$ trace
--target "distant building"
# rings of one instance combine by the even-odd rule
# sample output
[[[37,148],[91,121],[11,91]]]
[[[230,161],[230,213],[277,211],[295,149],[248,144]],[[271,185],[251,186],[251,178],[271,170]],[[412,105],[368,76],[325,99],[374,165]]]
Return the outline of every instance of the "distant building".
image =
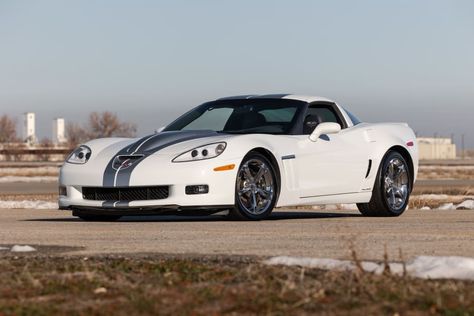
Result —
[[[29,112],[25,113],[24,114],[23,137],[24,141],[30,144],[32,144],[36,143],[35,124],[35,113]]]
[[[52,142],[56,145],[60,145],[65,143],[66,142],[65,131],[65,122],[64,118],[57,118],[53,120],[52,137]]]
[[[421,137],[417,138],[419,151],[419,158],[422,159],[456,159],[456,145],[451,142],[453,141],[449,138],[435,138]]]

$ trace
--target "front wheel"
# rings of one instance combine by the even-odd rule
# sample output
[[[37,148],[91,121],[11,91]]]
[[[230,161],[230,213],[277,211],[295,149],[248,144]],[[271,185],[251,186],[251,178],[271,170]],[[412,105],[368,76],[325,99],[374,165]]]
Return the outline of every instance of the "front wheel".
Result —
[[[412,177],[407,162],[401,154],[395,151],[389,151],[382,162],[378,172],[370,202],[357,204],[359,211],[366,216],[400,216],[407,208],[411,191],[412,181]]]
[[[268,159],[260,153],[250,152],[243,160],[238,170],[235,189],[235,207],[230,211],[231,218],[243,220],[262,220],[270,215],[276,203],[277,195],[277,181],[275,175],[274,168]]]

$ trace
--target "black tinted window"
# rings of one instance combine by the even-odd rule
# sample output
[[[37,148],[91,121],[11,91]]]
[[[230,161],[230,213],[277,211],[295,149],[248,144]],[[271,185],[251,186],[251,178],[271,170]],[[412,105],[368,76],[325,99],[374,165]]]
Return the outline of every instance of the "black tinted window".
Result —
[[[319,117],[320,119],[320,123],[327,122],[332,122],[340,124],[342,128],[344,126],[340,118],[334,110],[331,105],[311,105],[308,109],[306,116],[307,115],[314,115]]]

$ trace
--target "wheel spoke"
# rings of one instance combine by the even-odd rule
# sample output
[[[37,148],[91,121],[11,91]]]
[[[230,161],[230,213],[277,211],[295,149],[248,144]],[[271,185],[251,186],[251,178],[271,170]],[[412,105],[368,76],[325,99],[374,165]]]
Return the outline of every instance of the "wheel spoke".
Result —
[[[243,168],[243,169],[246,179],[253,182],[253,177],[251,173],[250,169],[248,165],[244,165]]]
[[[245,187],[243,188],[239,191],[239,195],[245,194],[246,193],[250,191],[250,188],[249,187]]]
[[[396,204],[396,200],[395,191],[393,187],[391,188],[390,197],[392,207],[394,207]]]
[[[394,179],[397,180],[403,175],[405,174],[405,166],[403,165],[397,167],[397,170],[394,176]]]
[[[260,188],[257,188],[257,193],[261,195],[259,196],[261,196],[266,199],[267,197],[268,199],[268,197],[271,192],[264,190]]]
[[[254,181],[257,183],[262,177],[265,173],[267,169],[267,167],[263,164],[262,164],[255,177],[254,176]]]
[[[252,211],[255,213],[257,209],[257,205],[256,194],[253,190],[252,192],[252,201],[251,208],[252,206]]]

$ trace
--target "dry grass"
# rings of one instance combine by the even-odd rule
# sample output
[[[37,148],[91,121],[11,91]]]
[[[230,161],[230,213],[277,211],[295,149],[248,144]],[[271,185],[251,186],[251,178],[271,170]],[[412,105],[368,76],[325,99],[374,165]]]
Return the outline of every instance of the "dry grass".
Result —
[[[434,194],[457,195],[462,195],[467,196],[474,195],[474,188],[471,186],[461,187],[463,186],[457,187],[448,187],[444,186],[428,187],[423,187],[419,186],[415,183],[414,189],[413,190],[413,194],[417,195],[426,194]]]
[[[428,207],[432,209],[436,209],[442,205],[448,203],[459,204],[468,199],[473,199],[474,197],[470,196],[462,195],[448,195],[444,197],[435,199],[428,196],[419,196],[415,195],[410,198],[409,207],[411,209],[420,209],[424,207]]]
[[[5,257],[0,259],[1,282],[0,287],[0,314],[43,315],[136,315],[209,315],[238,314],[255,315],[259,314],[278,315],[296,314],[355,315],[425,315],[469,315],[474,313],[474,283],[448,280],[432,281],[393,276],[389,273],[376,275],[359,271],[351,272],[325,271],[305,268],[262,265],[253,259],[221,257],[182,258],[176,257],[96,257],[85,260],[81,258],[37,257],[24,256],[19,258]]]
[[[458,179],[465,180],[474,179],[474,166],[425,166],[421,165],[419,168],[418,179],[423,180],[449,179]]]

